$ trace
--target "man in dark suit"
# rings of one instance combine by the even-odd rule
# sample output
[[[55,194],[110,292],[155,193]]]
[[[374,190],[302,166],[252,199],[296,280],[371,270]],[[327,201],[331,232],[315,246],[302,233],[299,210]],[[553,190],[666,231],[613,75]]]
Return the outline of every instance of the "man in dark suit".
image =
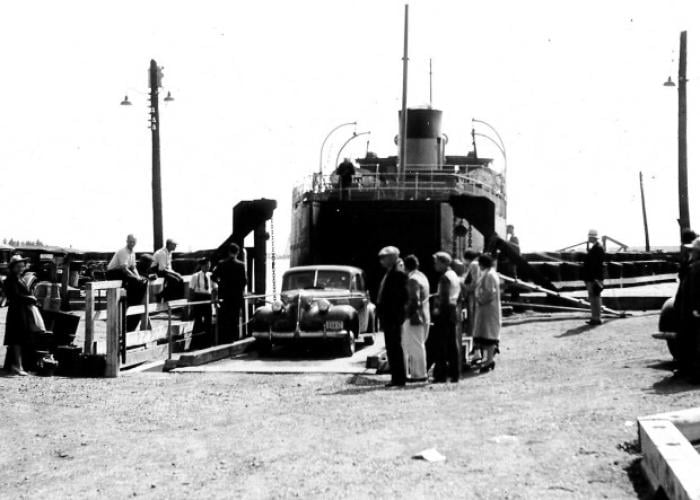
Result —
[[[602,303],[601,294],[603,290],[605,252],[598,239],[598,232],[595,230],[590,230],[588,236],[588,250],[583,263],[582,278],[586,285],[588,293],[588,298],[591,305],[591,318],[587,323],[594,326],[602,324],[601,315]]]
[[[227,257],[219,262],[213,272],[211,277],[218,285],[218,296],[221,301],[219,313],[219,343],[229,343],[239,339],[239,331],[238,327],[241,309],[244,305],[244,292],[247,281],[245,267],[243,263],[237,258],[241,248],[233,242],[229,248]]]
[[[407,276],[404,272],[397,268],[400,252],[396,247],[389,246],[382,249],[379,253],[380,264],[386,271],[379,288],[377,303],[377,311],[384,333],[386,349],[391,373],[391,382],[386,386],[405,386],[407,377],[401,340],[403,324],[406,318],[406,309],[408,301]]]

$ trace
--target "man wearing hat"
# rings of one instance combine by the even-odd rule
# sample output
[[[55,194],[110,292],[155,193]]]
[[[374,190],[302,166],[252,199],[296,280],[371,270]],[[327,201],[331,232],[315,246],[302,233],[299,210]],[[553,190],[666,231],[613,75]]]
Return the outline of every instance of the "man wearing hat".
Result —
[[[440,251],[433,255],[435,271],[440,275],[438,286],[437,298],[433,309],[435,344],[435,366],[433,375],[435,382],[446,382],[448,375],[452,382],[459,382],[461,367],[461,329],[458,329],[458,311],[457,306],[461,291],[461,282],[455,271],[451,268],[452,258],[448,252]]]
[[[391,382],[386,386],[404,386],[407,377],[402,346],[402,334],[403,324],[406,318],[406,310],[408,302],[407,275],[397,268],[400,253],[398,248],[389,246],[382,249],[379,253],[379,259],[382,266],[386,271],[379,288],[377,302],[377,311],[384,333],[386,349],[391,373]]]
[[[177,246],[177,242],[172,239],[167,239],[165,246],[154,253],[153,257],[154,263],[157,267],[157,275],[164,278],[163,292],[161,296],[165,301],[183,298],[184,289],[183,285],[184,281],[181,275],[173,270],[172,265],[172,255]]]
[[[591,229],[588,234],[587,253],[584,259],[582,271],[582,278],[586,285],[588,293],[588,298],[591,305],[591,317],[587,324],[594,325],[602,325],[601,315],[602,303],[601,294],[603,290],[605,252],[600,243],[598,237],[598,233],[595,229]]]
[[[8,264],[8,275],[3,285],[7,296],[8,306],[5,329],[4,344],[7,348],[4,368],[17,376],[27,376],[22,360],[27,358],[31,347],[31,339],[27,319],[27,307],[36,305],[37,301],[22,278],[25,268],[26,259],[19,255],[13,255]]]
[[[212,278],[218,285],[218,296],[221,301],[221,305],[218,311],[217,325],[220,343],[228,343],[239,339],[239,325],[241,308],[245,306],[245,288],[247,284],[247,279],[245,265],[237,259],[241,248],[235,243],[231,243],[228,248],[228,256],[217,264],[212,274]]]

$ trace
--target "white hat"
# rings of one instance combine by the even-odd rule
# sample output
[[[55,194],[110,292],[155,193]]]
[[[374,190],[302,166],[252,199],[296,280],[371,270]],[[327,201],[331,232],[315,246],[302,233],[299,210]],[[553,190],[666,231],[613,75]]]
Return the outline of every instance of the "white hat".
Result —
[[[684,247],[688,249],[700,251],[700,237],[695,238],[690,244],[685,244]]]
[[[588,233],[588,237],[591,238],[591,237],[598,238],[598,231],[595,229],[590,229]]]
[[[389,246],[382,248],[377,256],[382,257],[392,255],[398,256],[401,254],[400,253],[399,249],[393,246]]]

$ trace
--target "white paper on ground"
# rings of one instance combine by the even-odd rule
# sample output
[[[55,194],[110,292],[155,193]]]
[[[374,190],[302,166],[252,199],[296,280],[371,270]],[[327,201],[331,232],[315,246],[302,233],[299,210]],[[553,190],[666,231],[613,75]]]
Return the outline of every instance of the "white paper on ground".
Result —
[[[431,448],[422,451],[412,457],[415,459],[420,459],[425,460],[429,462],[436,462],[443,461],[447,458],[438,452],[435,448]]]

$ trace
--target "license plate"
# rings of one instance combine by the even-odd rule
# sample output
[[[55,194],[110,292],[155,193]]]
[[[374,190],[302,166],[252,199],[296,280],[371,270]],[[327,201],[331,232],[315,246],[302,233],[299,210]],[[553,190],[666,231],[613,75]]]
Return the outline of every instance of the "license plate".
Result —
[[[327,321],[325,324],[326,329],[329,330],[338,331],[343,329],[343,321]]]

